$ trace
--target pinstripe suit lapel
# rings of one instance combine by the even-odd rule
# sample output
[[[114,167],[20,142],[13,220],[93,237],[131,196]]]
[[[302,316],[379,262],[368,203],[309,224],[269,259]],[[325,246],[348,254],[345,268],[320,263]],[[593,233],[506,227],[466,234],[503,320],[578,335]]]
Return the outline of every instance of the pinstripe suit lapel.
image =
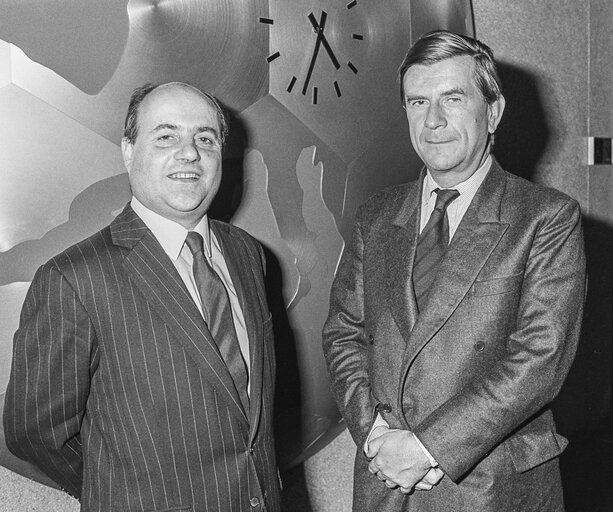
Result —
[[[176,336],[192,359],[202,368],[204,377],[220,391],[220,395],[235,411],[238,418],[247,423],[247,419],[231,376],[207,327],[176,269],[155,237],[129,205],[110,226],[114,244],[132,249],[122,263],[124,269],[145,298]]]
[[[473,200],[462,220],[454,236],[431,289],[428,303],[415,324],[405,354],[405,365],[409,365],[425,344],[429,342],[456,309],[473,284],[477,276],[507,229],[509,224],[500,223],[500,209],[505,189],[502,172],[494,161],[491,170]]]
[[[263,377],[263,325],[261,319],[257,318],[255,312],[259,312],[260,299],[254,280],[248,278],[248,273],[241,269],[249,269],[252,264],[246,256],[246,251],[237,250],[237,244],[242,242],[233,239],[230,233],[221,225],[211,221],[210,225],[221,246],[226,264],[239,299],[244,318],[249,341],[250,361],[250,412],[251,438],[255,436],[261,409]]]

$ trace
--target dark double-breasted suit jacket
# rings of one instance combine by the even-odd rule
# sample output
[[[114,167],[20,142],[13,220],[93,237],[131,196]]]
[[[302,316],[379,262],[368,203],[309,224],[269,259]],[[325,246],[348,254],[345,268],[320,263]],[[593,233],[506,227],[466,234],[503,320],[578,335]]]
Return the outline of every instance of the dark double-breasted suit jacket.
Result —
[[[495,161],[457,229],[432,286],[427,306],[418,311],[411,283],[414,254],[419,231],[422,177],[418,181],[383,191],[367,202],[358,213],[352,242],[345,250],[332,288],[330,313],[324,329],[324,349],[337,402],[357,445],[354,493],[354,511],[553,512],[563,508],[557,458],[568,442],[557,433],[548,405],[558,392],[573,360],[579,335],[584,298],[585,266],[580,211],[576,202],[560,192],[533,184],[503,171]],[[409,496],[388,488],[366,470],[368,461],[361,449],[377,412],[394,428],[413,430],[443,469],[446,477],[430,491],[417,491]]]
[[[221,246],[244,313],[250,346],[250,410],[244,410],[229,373],[199,311],[177,271],[157,240],[129,205],[110,226],[63,252],[38,269],[26,298],[14,344],[14,360],[6,398],[4,419],[7,445],[18,456],[34,463],[66,490],[79,497],[83,511],[144,511],[167,510],[220,511],[280,510],[279,487],[272,434],[272,414],[275,367],[271,319],[265,298],[262,249],[247,233],[226,224],[211,221],[210,225]]]

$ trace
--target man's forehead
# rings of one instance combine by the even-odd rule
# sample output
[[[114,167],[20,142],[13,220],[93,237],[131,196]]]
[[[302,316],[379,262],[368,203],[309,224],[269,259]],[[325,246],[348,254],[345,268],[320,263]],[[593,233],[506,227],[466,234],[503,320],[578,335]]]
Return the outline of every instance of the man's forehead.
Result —
[[[190,89],[178,86],[163,86],[164,89],[152,91],[143,101],[140,106],[138,119],[140,123],[151,125],[168,124],[166,125],[205,126],[213,125],[216,129],[218,124],[216,110],[207,98],[202,95],[195,89]]]
[[[434,86],[442,88],[453,87],[459,86],[465,88],[468,86],[476,86],[474,78],[474,63],[473,59],[467,56],[453,57],[431,64],[416,64],[410,67],[404,75],[403,82],[405,92],[423,86]]]
[[[175,83],[161,85],[150,92],[143,100],[141,104],[141,108],[149,108],[153,107],[158,108],[169,102],[189,102],[195,105],[201,104],[213,109],[211,102],[197,89],[185,84]]]

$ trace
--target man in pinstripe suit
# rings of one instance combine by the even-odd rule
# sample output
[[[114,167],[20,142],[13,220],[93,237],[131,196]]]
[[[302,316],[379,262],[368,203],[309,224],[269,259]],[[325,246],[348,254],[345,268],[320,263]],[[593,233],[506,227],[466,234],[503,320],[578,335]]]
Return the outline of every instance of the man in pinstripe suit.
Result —
[[[129,107],[122,146],[133,194],[131,202],[109,226],[50,260],[37,271],[23,306],[19,328],[14,337],[14,355],[4,414],[7,447],[16,455],[35,464],[68,492],[79,498],[84,511],[144,511],[167,510],[219,511],[280,511],[279,485],[272,434],[272,405],[275,371],[271,320],[265,297],[263,251],[256,241],[240,229],[207,218],[207,212],[221,181],[222,149],[228,126],[216,99],[184,83],[171,83],[135,89]],[[227,289],[234,329],[249,382],[245,386],[235,383],[203,315],[203,293],[192,270],[193,255],[185,242],[191,230],[203,236],[205,256]]]

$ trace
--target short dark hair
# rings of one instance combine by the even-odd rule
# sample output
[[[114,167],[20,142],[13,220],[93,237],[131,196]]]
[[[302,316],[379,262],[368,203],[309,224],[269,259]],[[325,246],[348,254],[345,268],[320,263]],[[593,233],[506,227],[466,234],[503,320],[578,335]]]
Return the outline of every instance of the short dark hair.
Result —
[[[216,111],[220,132],[220,141],[223,148],[228,132],[228,124],[224,110],[220,103],[211,95],[189,84],[181,82],[169,82],[171,83],[160,84],[148,83],[134,89],[129,102],[128,111],[125,119],[123,136],[129,143],[134,144],[138,134],[138,110],[143,100],[153,91],[159,87],[172,84],[195,90],[203,96]]]
[[[401,100],[404,105],[404,96],[403,81],[405,74],[412,65],[431,65],[450,58],[460,56],[471,56],[476,65],[474,74],[475,82],[486,102],[491,105],[502,96],[502,88],[492,50],[486,45],[476,39],[444,30],[435,30],[422,35],[412,46],[408,51],[399,69],[399,76]]]

